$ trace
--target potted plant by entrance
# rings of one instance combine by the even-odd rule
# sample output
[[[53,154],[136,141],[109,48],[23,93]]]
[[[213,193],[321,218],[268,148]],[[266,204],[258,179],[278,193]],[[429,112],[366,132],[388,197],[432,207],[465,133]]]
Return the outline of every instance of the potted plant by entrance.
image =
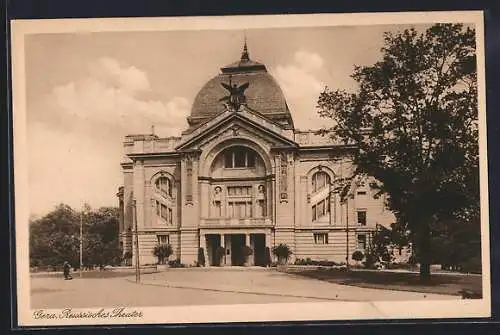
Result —
[[[273,254],[277,257],[279,266],[282,267],[286,267],[287,261],[288,263],[289,258],[292,254],[292,252],[289,246],[285,244],[281,243],[278,245],[273,247],[272,250]]]
[[[218,246],[215,251],[215,258],[214,263],[216,266],[220,266],[223,265],[223,260],[226,252],[224,247],[220,246]]]
[[[154,247],[153,251],[153,255],[157,257],[158,258],[158,262],[157,269],[160,270],[164,270],[169,267],[167,262],[169,257],[172,255],[173,251],[171,245],[167,244],[159,244]]]
[[[247,266],[251,265],[250,259],[253,254],[253,249],[250,247],[245,245],[245,246],[242,247],[242,253],[244,257],[244,265]]]

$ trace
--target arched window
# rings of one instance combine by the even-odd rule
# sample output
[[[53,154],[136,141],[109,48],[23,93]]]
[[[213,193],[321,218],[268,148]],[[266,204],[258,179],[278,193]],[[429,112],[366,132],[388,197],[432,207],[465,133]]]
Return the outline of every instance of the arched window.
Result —
[[[316,192],[322,189],[330,184],[330,176],[326,173],[322,171],[320,171],[315,173],[312,177],[312,193]]]
[[[243,146],[234,146],[229,148],[228,148],[223,151],[224,161],[224,168],[251,168],[255,167],[256,155],[255,151]]]
[[[156,192],[161,194],[164,197],[171,197],[172,195],[172,186],[170,180],[166,177],[161,177],[156,180],[155,184]]]

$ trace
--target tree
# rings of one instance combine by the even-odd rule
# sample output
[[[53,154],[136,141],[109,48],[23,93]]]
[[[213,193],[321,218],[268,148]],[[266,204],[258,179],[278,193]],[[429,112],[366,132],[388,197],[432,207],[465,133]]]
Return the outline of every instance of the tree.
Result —
[[[30,265],[35,266],[59,266],[65,261],[69,261],[72,266],[78,267],[80,262],[80,218],[82,213],[83,223],[83,263],[90,266],[95,265],[102,266],[119,264],[121,256],[118,240],[118,208],[104,207],[93,211],[88,205],[83,213],[76,211],[64,204],[60,204],[52,211],[40,218],[33,217],[30,221]]]
[[[386,205],[393,211],[402,230],[407,230],[420,264],[420,276],[422,280],[430,280],[431,236],[433,225],[439,222],[471,225],[479,208],[479,191],[478,124],[475,34],[474,29],[458,24],[436,24],[421,32],[411,28],[397,33],[385,33],[381,60],[371,66],[356,66],[352,76],[359,85],[355,93],[325,88],[318,100],[319,115],[334,120],[332,128],[321,130],[325,134],[330,134],[334,139],[357,148],[353,153],[353,161],[356,167],[355,174],[367,174],[378,180],[370,186],[387,195]]]
[[[376,263],[383,262],[387,263],[391,262],[391,255],[389,251],[389,246],[394,243],[392,239],[393,235],[392,230],[378,225],[377,230],[373,235],[369,246],[365,256],[365,267],[372,268]]]

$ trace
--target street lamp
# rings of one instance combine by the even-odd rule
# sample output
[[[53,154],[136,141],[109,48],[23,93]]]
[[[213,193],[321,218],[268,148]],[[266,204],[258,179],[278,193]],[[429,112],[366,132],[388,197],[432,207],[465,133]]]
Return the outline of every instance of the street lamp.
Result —
[[[85,209],[83,208],[80,214],[80,243],[79,247],[80,249],[80,265],[79,269],[80,277],[84,276],[83,275],[82,268],[83,270],[83,216]]]
[[[136,200],[133,200],[133,214],[134,232],[135,238],[134,236],[135,252],[136,252],[135,257],[135,265],[136,279],[136,283],[140,283],[140,273],[139,252],[139,245],[138,236],[137,217]]]

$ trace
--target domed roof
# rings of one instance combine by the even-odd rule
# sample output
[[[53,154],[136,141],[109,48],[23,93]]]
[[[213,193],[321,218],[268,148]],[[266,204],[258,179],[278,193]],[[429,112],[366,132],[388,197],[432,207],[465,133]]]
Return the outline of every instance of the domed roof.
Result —
[[[228,91],[224,88],[222,84],[228,85],[230,83],[240,86],[248,82],[248,87],[244,92],[246,104],[248,108],[284,125],[289,127],[293,125],[286,101],[281,89],[275,79],[268,73],[265,65],[251,60],[248,55],[247,47],[245,42],[241,60],[225,67],[221,68],[221,73],[210,80],[204,85],[195,98],[192,108],[190,117],[188,119],[189,125],[194,126],[205,121],[224,111],[226,107],[221,99],[228,96]]]

